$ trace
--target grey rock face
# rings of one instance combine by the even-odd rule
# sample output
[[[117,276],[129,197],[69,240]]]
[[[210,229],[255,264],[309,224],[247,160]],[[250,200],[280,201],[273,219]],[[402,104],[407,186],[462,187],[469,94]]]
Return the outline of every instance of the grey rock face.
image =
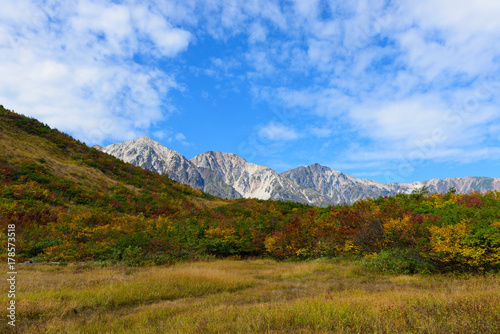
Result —
[[[198,189],[203,190],[204,186],[204,181],[197,169],[193,164],[178,152],[167,148],[146,136],[134,140],[113,144],[99,149],[104,152],[112,155],[124,161],[148,170],[154,171],[160,174],[166,174],[172,179],[180,183],[186,184]]]
[[[299,185],[295,182],[282,176],[270,168],[250,163],[233,153],[228,153],[214,152],[210,151],[196,156],[190,160],[199,168],[205,168],[214,171],[222,177],[225,183],[231,186],[245,198],[271,199],[276,200],[291,201],[321,206],[325,206],[330,203],[329,199],[315,190],[306,188]]]
[[[304,167],[299,167],[281,174],[303,186],[314,189],[330,198],[333,204],[351,204],[361,199],[368,197],[388,196],[400,193],[408,194],[415,190],[426,186],[431,193],[442,193],[446,192],[453,187],[460,193],[469,193],[475,191],[483,192],[493,190],[500,190],[500,179],[484,177],[471,177],[440,179],[434,179],[426,181],[420,181],[412,183],[396,183],[386,184],[372,180],[366,179],[359,179],[317,164]]]
[[[241,198],[241,195],[222,181],[219,176],[205,170],[200,170],[192,163],[177,151],[169,149],[145,136],[134,140],[115,144],[104,147],[95,147],[104,152],[112,155],[124,161],[160,174],[166,174],[172,179],[178,182],[223,198]]]
[[[124,161],[161,174],[166,174],[174,180],[219,197],[228,199],[247,198],[268,199],[297,202],[320,206],[340,204],[351,204],[361,199],[369,197],[388,196],[400,193],[408,193],[426,186],[431,193],[446,193],[452,186],[460,193],[469,193],[475,191],[483,192],[493,190],[500,190],[500,179],[485,177],[470,177],[428,180],[411,183],[394,183],[386,184],[372,180],[357,178],[318,164],[300,167],[282,173],[278,173],[267,167],[251,163],[233,153],[205,152],[189,160],[178,152],[169,149],[145,136],[135,140],[114,144],[105,147],[93,146],[97,149],[110,154]]]
[[[446,192],[453,187],[457,190],[457,192],[462,194],[471,193],[475,191],[484,192],[496,190],[500,190],[500,179],[488,177],[463,177],[459,178],[433,179],[426,181],[421,181],[408,184],[406,183],[396,184],[403,190],[409,187],[411,189],[419,188],[426,186],[431,193],[442,193]]]
[[[239,193],[231,186],[224,182],[223,177],[217,173],[207,168],[199,167],[198,166],[198,170],[205,183],[203,191],[210,194],[223,198],[228,199],[239,199],[244,197]]]
[[[338,171],[333,170],[328,167],[317,164],[304,167],[299,167],[289,171],[283,172],[282,175],[295,181],[302,186],[314,189],[330,198],[333,204],[340,204],[344,203],[349,204],[366,197],[375,197],[389,195],[394,192],[388,185],[371,180],[363,179],[358,179]]]

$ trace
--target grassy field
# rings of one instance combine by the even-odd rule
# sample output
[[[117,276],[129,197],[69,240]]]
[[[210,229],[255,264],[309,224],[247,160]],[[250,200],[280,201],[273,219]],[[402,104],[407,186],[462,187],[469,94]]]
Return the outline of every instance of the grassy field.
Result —
[[[185,263],[167,267],[132,268],[124,267],[104,268],[78,265],[70,266],[23,266],[18,270],[17,329],[19,333],[500,333],[500,277],[496,275],[461,277],[443,276],[391,276],[365,270],[355,261],[277,262],[269,260],[218,260],[211,262]],[[0,330],[7,333],[8,327],[4,320]],[[7,297],[2,294],[2,304],[6,305]]]

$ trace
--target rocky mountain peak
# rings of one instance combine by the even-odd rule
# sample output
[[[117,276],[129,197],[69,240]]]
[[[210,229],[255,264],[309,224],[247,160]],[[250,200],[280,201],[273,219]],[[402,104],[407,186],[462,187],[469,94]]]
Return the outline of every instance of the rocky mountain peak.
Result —
[[[326,173],[337,176],[341,175],[345,175],[342,172],[335,170],[327,166],[322,165],[318,163],[315,163],[305,167],[304,168],[310,172],[317,173]]]
[[[150,144],[154,143],[159,144],[161,144],[153,140],[148,136],[146,135],[143,136],[134,140],[135,142],[148,143],[152,143]]]
[[[244,172],[255,173],[260,170],[267,169],[272,172],[270,168],[247,162],[246,160],[233,153],[227,153],[210,151],[197,155],[190,160],[197,166],[211,169],[226,177],[226,181],[230,184],[236,181]]]
[[[100,148],[100,150],[115,156],[124,161],[149,169],[148,167],[144,167],[143,164],[152,164],[159,159],[162,160],[170,160],[174,159],[180,161],[183,157],[179,152],[172,150],[153,140],[147,136],[144,136],[136,139],[115,144]],[[157,172],[162,173],[161,168],[157,170]]]
[[[223,198],[229,198],[234,199],[243,197],[236,190],[226,184],[221,176],[206,168],[199,168],[178,152],[170,149],[155,141],[146,135],[137,139],[98,148],[102,151],[112,155],[124,161],[161,174],[166,174],[172,179],[180,183],[186,184],[192,187]]]

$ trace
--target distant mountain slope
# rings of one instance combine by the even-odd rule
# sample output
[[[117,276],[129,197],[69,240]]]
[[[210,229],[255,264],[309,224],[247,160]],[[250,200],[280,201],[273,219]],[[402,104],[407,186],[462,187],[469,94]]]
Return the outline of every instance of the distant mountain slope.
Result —
[[[219,175],[213,173],[209,170],[200,170],[190,161],[178,152],[170,149],[155,141],[146,136],[133,140],[114,144],[104,147],[94,146],[103,152],[110,154],[128,163],[162,174],[166,174],[172,179],[178,182],[206,192],[219,197],[233,199],[242,197],[239,193],[225,183]]]
[[[228,185],[230,185],[244,197],[248,198],[269,199],[291,201],[321,206],[327,206],[330,202],[328,199],[313,189],[305,188],[290,180],[283,177],[273,170],[268,167],[262,166],[249,162],[233,153],[228,153],[214,152],[210,151],[198,155],[190,160],[198,167],[210,169],[220,175]]]
[[[94,146],[99,150],[112,155],[124,161],[160,174],[166,174],[175,181],[192,187],[222,198],[231,199],[245,198],[270,199],[296,202],[321,206],[326,206],[330,204],[330,200],[325,196],[312,189],[305,188],[288,179],[281,176],[270,168],[250,163],[232,153],[208,152],[199,155],[189,160],[178,152],[165,147],[146,136],[133,140],[114,144],[104,147]]]
[[[169,149],[145,136],[138,139],[97,148],[124,161],[161,174],[168,174],[173,180],[219,197],[228,199],[247,198],[282,200],[321,206],[341,204],[351,204],[361,199],[382,196],[389,196],[399,193],[408,194],[425,186],[432,193],[444,193],[453,187],[460,193],[469,193],[475,191],[484,192],[492,190],[500,190],[500,179],[485,177],[470,177],[428,180],[411,183],[392,183],[386,184],[373,180],[357,178],[318,164],[299,167],[282,173],[278,173],[267,167],[248,162],[234,153],[208,152],[200,154],[189,160],[178,152]]]
[[[226,199],[240,199],[244,197],[231,186],[227,184],[222,176],[215,172],[207,168],[198,167],[197,169],[204,181],[204,186],[203,191],[210,194]]]
[[[419,188],[426,186],[431,193],[441,193],[446,192],[452,187],[456,189],[458,193],[471,193],[475,191],[484,192],[495,190],[500,190],[500,178],[482,177],[472,177],[437,179],[433,179],[426,181],[420,181],[408,184],[406,183],[397,184],[403,189],[408,186],[411,189]]]
[[[394,193],[394,189],[390,186],[379,182],[363,179],[358,179],[343,173],[318,164],[314,164],[306,167],[300,167],[281,173],[283,176],[296,182],[300,185],[313,189],[329,197],[334,204],[345,203],[352,203],[360,199],[367,197],[375,197],[389,195]]]
[[[187,184],[194,188],[202,190],[204,185],[203,179],[196,167],[182,155],[177,152],[166,147],[144,135],[143,137],[133,140],[110,145],[105,147],[99,148],[102,152],[108,153],[128,163],[162,174],[167,174],[173,179],[180,183]]]
[[[359,179],[331,169],[328,167],[317,164],[313,164],[305,167],[299,167],[280,174],[294,181],[300,185],[313,189],[329,197],[335,204],[342,203],[351,204],[358,200],[368,197],[388,196],[400,193],[408,194],[415,190],[425,186],[430,193],[445,193],[451,188],[455,188],[458,193],[470,193],[474,191],[485,192],[493,190],[500,190],[500,179],[485,177],[471,177],[440,179],[434,179],[426,181],[420,181],[412,183],[394,183],[386,184],[372,180],[366,179]]]

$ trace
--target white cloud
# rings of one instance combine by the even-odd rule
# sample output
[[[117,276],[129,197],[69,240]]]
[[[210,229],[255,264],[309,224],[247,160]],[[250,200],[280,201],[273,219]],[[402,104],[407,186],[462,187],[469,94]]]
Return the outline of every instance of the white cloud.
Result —
[[[335,51],[335,45],[329,41],[319,41],[312,38],[309,42],[308,54],[309,60],[310,58],[311,63],[315,64],[320,70],[330,70],[331,63],[332,63]]]
[[[326,138],[332,135],[332,129],[326,128],[311,127],[310,132],[315,136],[321,138]]]
[[[147,7],[139,6],[134,9],[134,19],[136,27],[149,36],[160,52],[162,54],[166,56],[173,56],[187,48],[191,39],[191,33],[182,29],[172,27],[170,23],[163,17],[152,12]]]
[[[177,133],[174,137],[176,141],[177,141],[183,145],[184,146],[191,146],[192,144],[188,141],[187,140],[186,136],[182,133]]]
[[[270,54],[266,50],[260,49],[252,49],[246,56],[247,60],[255,67],[255,72],[250,73],[250,77],[258,77],[269,76],[276,71]]]
[[[172,75],[131,61],[134,54],[147,52],[150,57],[158,55],[173,57],[187,48],[191,39],[191,33],[182,29],[173,27],[165,18],[146,4],[138,3],[134,5],[115,4],[103,1],[80,0],[75,6],[70,4],[50,4],[38,5],[34,2],[22,1],[17,5],[3,7],[1,16],[10,18],[0,23],[0,75],[0,99],[6,107],[37,118],[91,144],[130,139],[138,136],[157,122],[163,120],[174,107],[165,105],[166,94],[172,89],[182,89]],[[143,47],[145,43],[149,43],[147,48]]]
[[[255,23],[251,26],[250,31],[249,42],[252,43],[262,42],[266,40],[267,31],[266,30],[262,25],[258,23]]]
[[[448,74],[463,73],[469,75],[484,75],[493,68],[498,69],[495,59],[500,51],[500,42],[497,35],[500,30],[500,23],[497,18],[500,13],[500,3],[496,1],[483,0],[474,2],[445,0],[435,1],[427,0],[402,4],[402,12],[408,20],[406,25],[413,25],[412,29],[404,29],[402,20],[398,22],[401,32],[398,38],[402,46],[407,52],[407,60],[410,65],[421,71],[431,79],[438,74]]]
[[[154,131],[152,134],[152,138],[155,140],[161,140],[164,142],[173,143],[174,141],[179,143],[184,146],[188,146],[192,145],[192,144],[188,142],[186,137],[183,133],[177,132],[178,133],[175,132],[171,129],[161,129],[163,130]]]
[[[113,4],[106,6],[88,1],[79,1],[75,12],[69,16],[69,29],[80,38],[84,38],[80,42],[93,40],[93,42],[98,43],[95,39],[95,35],[100,35],[105,41],[102,46],[106,46],[107,53],[112,54],[120,54],[127,51],[123,46],[133,35],[133,28],[131,20],[130,9],[125,6]]]
[[[298,139],[299,137],[298,133],[292,128],[280,123],[272,122],[259,129],[258,133],[260,137],[271,140],[283,140],[285,141]]]
[[[430,101],[428,96],[415,96],[410,99],[396,102],[385,102],[379,101],[354,108],[350,113],[354,123],[361,127],[361,131],[372,138],[389,140],[394,141],[413,141],[430,137],[433,129],[440,127],[442,124],[442,115],[447,106],[439,101]]]
[[[352,99],[341,91],[335,88],[327,88],[316,86],[299,90],[286,87],[280,87],[276,88],[264,86],[259,88],[254,87],[253,93],[256,98],[267,102],[281,105],[288,109],[296,109],[310,112],[318,116],[329,118],[344,114],[353,104]]]
[[[295,0],[294,3],[295,10],[297,14],[298,14],[307,20],[315,20],[317,17],[318,9],[318,5],[319,1],[317,0]]]
[[[181,133],[178,133],[175,135],[175,139],[179,141],[185,141],[186,139],[185,135]]]

